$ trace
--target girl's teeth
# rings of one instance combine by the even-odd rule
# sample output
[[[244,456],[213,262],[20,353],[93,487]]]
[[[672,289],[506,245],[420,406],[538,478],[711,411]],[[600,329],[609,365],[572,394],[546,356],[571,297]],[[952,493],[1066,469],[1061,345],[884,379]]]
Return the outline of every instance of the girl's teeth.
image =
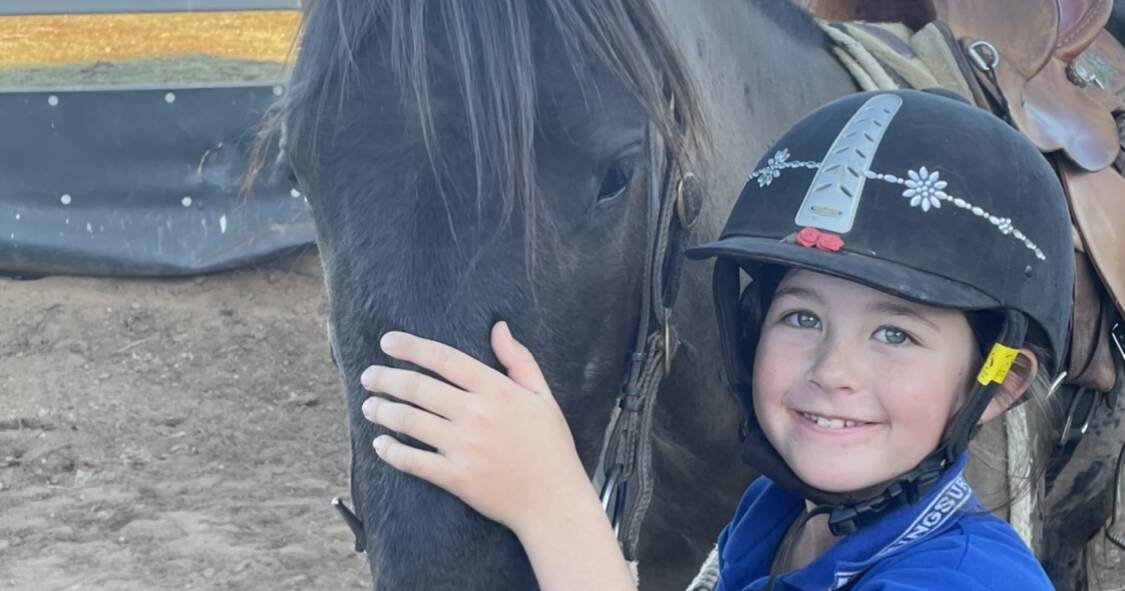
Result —
[[[841,419],[830,419],[806,413],[802,413],[805,417],[814,422],[819,426],[823,428],[834,429],[849,428],[857,426],[859,423],[856,421]]]

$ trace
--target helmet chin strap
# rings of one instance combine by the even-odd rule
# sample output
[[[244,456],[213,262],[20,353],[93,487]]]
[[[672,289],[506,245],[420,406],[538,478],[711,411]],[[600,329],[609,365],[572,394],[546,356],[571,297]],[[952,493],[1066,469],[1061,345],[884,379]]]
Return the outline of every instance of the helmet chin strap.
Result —
[[[913,469],[893,480],[880,493],[860,499],[850,494],[829,492],[812,487],[799,478],[767,439],[755,417],[749,387],[742,385],[735,388],[746,409],[748,417],[743,429],[743,460],[783,488],[808,500],[817,505],[817,513],[829,513],[828,527],[833,535],[841,536],[853,533],[895,510],[918,502],[940,479],[943,474],[968,447],[970,441],[979,428],[978,422],[1007,373],[1017,349],[1024,344],[1028,325],[1025,314],[1014,310],[1004,310],[1004,323],[990,353],[983,363],[975,383],[964,404],[953,417],[939,446]]]
[[[1006,377],[1019,348],[1025,344],[1028,327],[1028,318],[1021,312],[1010,309],[1004,309],[1004,321],[997,339],[978,373],[973,390],[969,394],[965,403],[953,418],[939,449],[947,448],[947,460],[952,462],[966,450],[970,441],[979,429],[979,420],[995,395],[996,390]]]

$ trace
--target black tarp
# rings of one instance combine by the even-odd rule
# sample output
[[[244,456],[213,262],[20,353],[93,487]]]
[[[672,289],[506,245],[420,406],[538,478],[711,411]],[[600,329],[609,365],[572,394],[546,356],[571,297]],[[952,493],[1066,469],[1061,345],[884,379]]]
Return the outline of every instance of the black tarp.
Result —
[[[313,229],[304,197],[290,188],[284,175],[264,175],[247,198],[239,195],[255,127],[267,106],[286,90],[280,85],[183,88],[26,89],[0,92],[0,265],[0,273],[12,275],[76,274],[93,275],[180,275],[221,270],[273,256],[314,241]]]

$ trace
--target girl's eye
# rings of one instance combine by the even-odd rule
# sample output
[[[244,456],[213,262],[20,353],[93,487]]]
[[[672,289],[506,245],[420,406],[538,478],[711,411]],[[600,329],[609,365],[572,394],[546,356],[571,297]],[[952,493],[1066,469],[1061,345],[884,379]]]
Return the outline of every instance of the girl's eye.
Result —
[[[801,328],[818,328],[820,324],[819,317],[807,312],[794,312],[783,317],[782,321],[788,325]]]
[[[913,339],[903,330],[892,327],[882,327],[875,332],[875,339],[886,344],[897,345],[904,344],[908,342],[913,342]]]

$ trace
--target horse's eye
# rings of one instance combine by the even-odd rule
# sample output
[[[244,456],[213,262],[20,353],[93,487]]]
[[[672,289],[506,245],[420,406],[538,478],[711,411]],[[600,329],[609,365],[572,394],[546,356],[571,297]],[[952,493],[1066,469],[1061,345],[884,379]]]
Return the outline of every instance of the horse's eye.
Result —
[[[628,187],[634,174],[635,162],[635,157],[630,156],[617,159],[610,167],[603,178],[597,196],[597,203],[604,203],[612,200],[623,194]]]

